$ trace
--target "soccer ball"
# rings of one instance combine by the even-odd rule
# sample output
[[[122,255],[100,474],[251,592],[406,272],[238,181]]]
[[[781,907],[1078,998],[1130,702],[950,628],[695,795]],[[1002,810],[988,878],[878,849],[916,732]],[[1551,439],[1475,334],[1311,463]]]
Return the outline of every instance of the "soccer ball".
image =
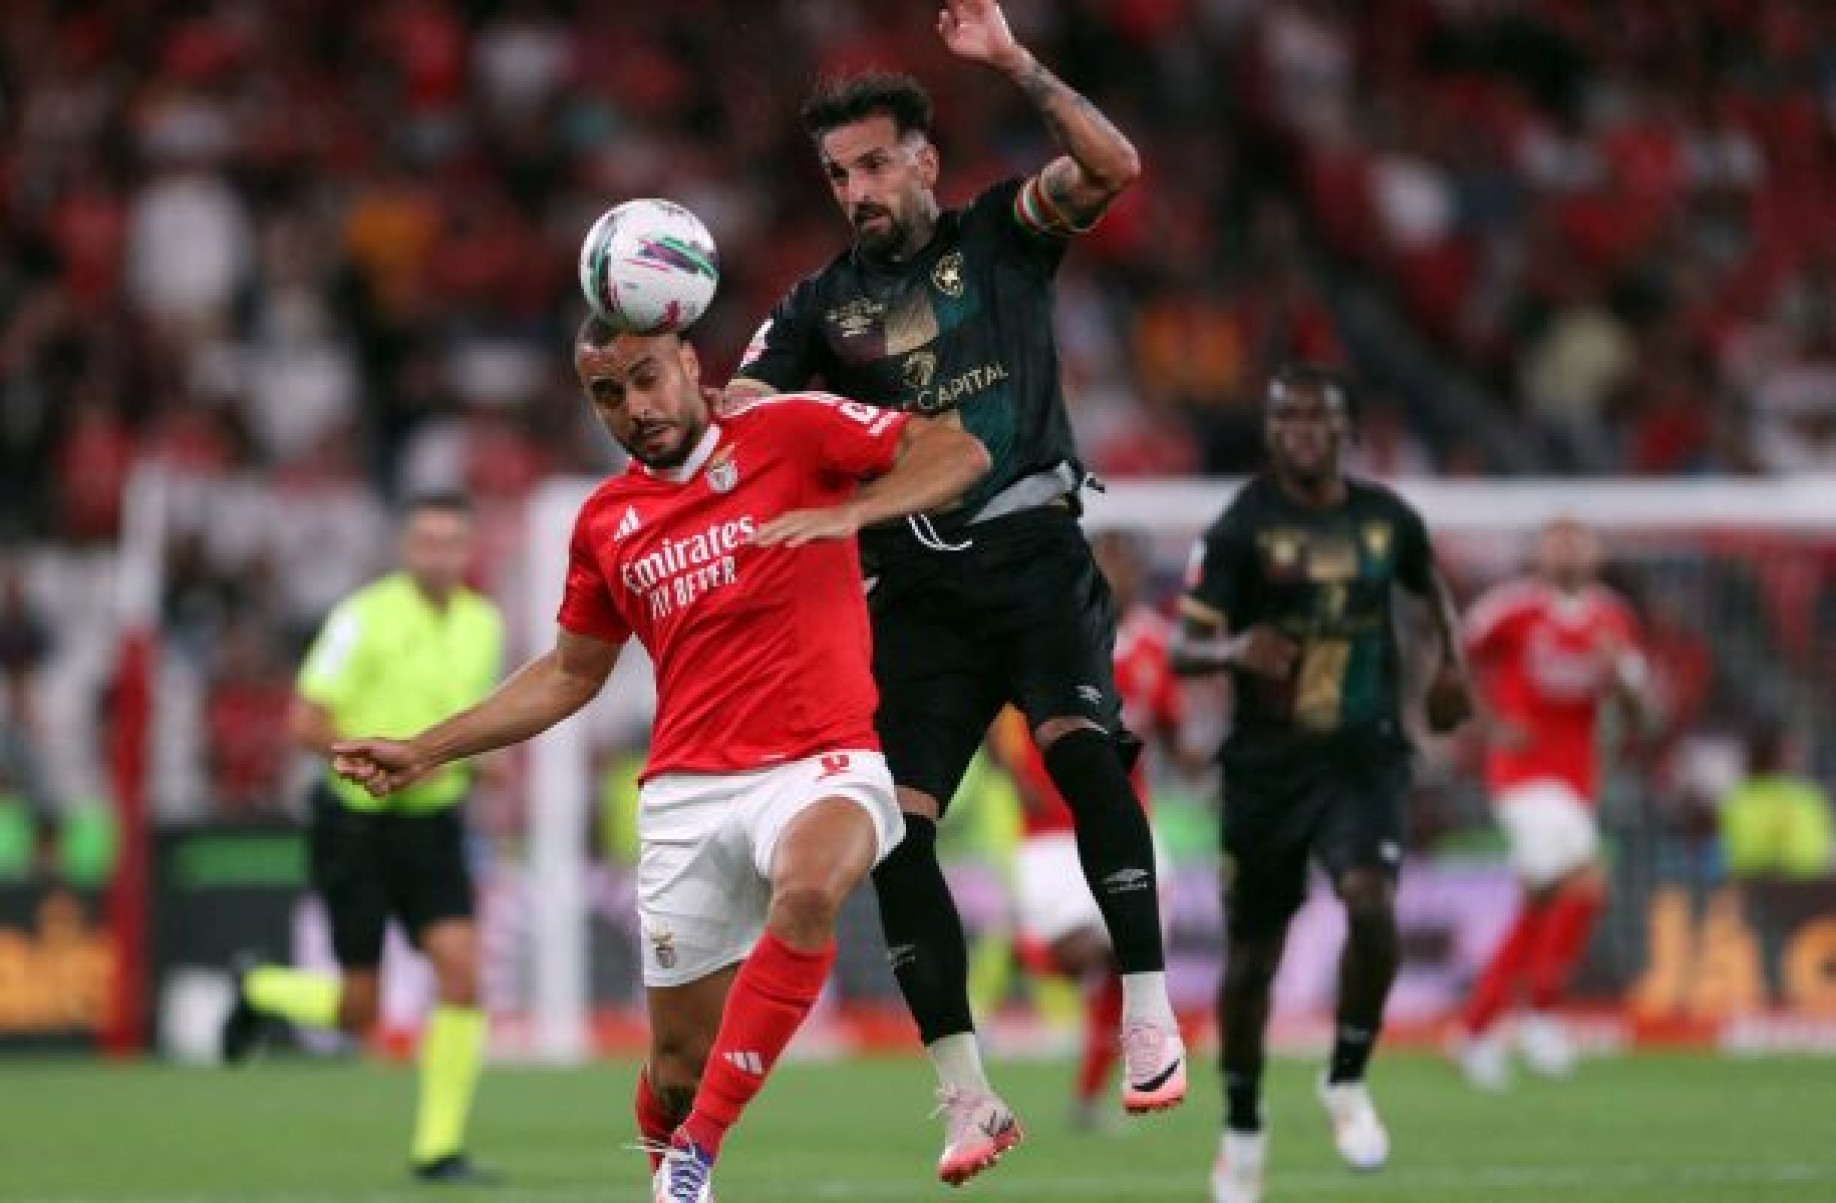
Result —
[[[607,211],[592,225],[581,246],[578,268],[581,288],[594,313],[622,331],[651,336],[681,330],[696,321],[708,308],[720,279],[716,243],[702,222],[686,208],[667,200],[646,198],[627,201]]]

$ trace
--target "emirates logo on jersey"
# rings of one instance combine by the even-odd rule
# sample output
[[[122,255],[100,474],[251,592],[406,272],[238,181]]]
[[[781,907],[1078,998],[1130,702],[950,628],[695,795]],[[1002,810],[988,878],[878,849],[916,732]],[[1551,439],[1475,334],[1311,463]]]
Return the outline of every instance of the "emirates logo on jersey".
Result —
[[[739,483],[739,471],[729,452],[711,462],[706,471],[706,478],[711,489],[718,493],[730,493]]]

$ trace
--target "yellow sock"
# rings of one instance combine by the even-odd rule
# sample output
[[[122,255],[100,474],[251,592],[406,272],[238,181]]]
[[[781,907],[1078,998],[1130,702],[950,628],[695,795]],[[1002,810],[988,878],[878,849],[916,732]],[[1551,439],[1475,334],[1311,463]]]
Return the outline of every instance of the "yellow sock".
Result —
[[[300,1026],[315,1028],[336,1027],[341,983],[335,976],[276,966],[263,966],[251,970],[244,979],[243,993],[250,1005],[264,1014],[284,1019]]]
[[[422,1039],[420,1054],[420,1094],[412,1153],[414,1163],[422,1165],[463,1150],[466,1123],[483,1057],[488,1024],[482,1010],[440,1004],[432,1012]]]

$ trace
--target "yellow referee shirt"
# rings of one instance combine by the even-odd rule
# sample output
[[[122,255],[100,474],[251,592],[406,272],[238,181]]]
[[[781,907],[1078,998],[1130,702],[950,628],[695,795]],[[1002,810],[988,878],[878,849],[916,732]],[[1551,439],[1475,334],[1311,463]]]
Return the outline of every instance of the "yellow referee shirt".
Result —
[[[300,696],[326,709],[339,737],[405,738],[483,699],[498,681],[503,653],[503,624],[492,602],[470,589],[456,588],[443,609],[431,604],[406,573],[396,573],[374,582],[343,600],[329,615],[306,658],[297,685]],[[345,804],[355,809],[425,812],[458,803],[468,791],[473,770],[457,763],[444,768],[386,799],[373,798],[365,789],[328,773],[329,786]]]

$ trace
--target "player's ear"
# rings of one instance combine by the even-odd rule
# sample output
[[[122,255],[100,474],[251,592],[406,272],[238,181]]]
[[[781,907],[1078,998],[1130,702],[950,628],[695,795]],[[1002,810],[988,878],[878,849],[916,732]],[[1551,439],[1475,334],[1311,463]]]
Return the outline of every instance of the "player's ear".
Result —
[[[921,182],[927,190],[934,190],[940,176],[940,159],[936,146],[930,139],[921,136],[918,140],[915,158]]]
[[[698,385],[701,377],[701,371],[698,356],[692,344],[685,339],[678,339],[678,356],[684,375],[692,385]]]

